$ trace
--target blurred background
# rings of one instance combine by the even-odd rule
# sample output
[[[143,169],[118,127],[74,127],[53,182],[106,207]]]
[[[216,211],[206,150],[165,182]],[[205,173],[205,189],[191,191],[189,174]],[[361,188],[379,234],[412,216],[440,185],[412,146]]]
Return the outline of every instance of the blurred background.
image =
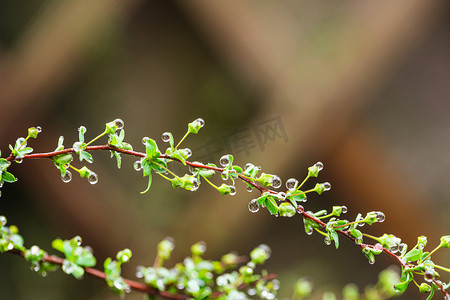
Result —
[[[119,117],[125,121],[126,141],[143,151],[140,141],[145,135],[158,140],[164,131],[171,131],[178,140],[185,133],[187,123],[201,116],[207,125],[184,143],[193,150],[192,160],[217,163],[222,154],[233,153],[240,165],[251,162],[262,167],[265,172],[279,175],[285,181],[292,177],[303,179],[308,167],[321,160],[325,166],[317,182],[331,181],[333,190],[320,196],[310,196],[304,208],[312,210],[341,205],[349,207],[348,220],[372,210],[385,211],[386,222],[363,228],[370,234],[394,233],[413,245],[418,235],[426,235],[432,248],[443,234],[449,234],[450,164],[450,3],[446,1],[401,0],[395,1],[276,1],[260,0],[232,1],[80,0],[74,1],[36,0],[2,0],[0,4],[0,146],[4,158],[17,137],[26,135],[27,127],[40,125],[44,131],[29,145],[42,152],[54,150],[60,135],[65,136],[65,146],[70,147],[77,139],[79,125],[87,126],[87,140],[103,132],[105,123]],[[252,215],[246,205],[257,193],[247,193],[241,183],[236,196],[221,196],[205,184],[195,193],[171,188],[168,182],[155,177],[150,193],[141,195],[148,182],[131,167],[135,159],[125,156],[119,171],[107,152],[94,154],[95,162],[91,167],[99,176],[99,183],[94,186],[75,176],[68,185],[62,182],[58,171],[49,160],[26,161],[9,169],[20,179],[16,184],[3,186],[0,202],[0,214],[19,227],[28,247],[36,244],[52,253],[51,240],[82,235],[84,244],[93,246],[100,269],[105,258],[126,247],[133,250],[133,259],[124,268],[124,275],[133,278],[136,265],[152,265],[156,244],[167,235],[176,239],[176,249],[167,267],[189,255],[190,244],[203,240],[208,244],[207,258],[215,259],[230,251],[246,254],[259,244],[266,243],[272,248],[272,257],[265,266],[281,280],[280,298],[290,297],[294,281],[306,275],[313,281],[318,292],[315,299],[324,291],[339,292],[343,285],[352,282],[363,288],[376,282],[378,272],[394,263],[388,256],[378,256],[376,265],[370,265],[357,247],[343,239],[340,249],[325,245],[320,235],[306,236],[300,218],[273,218],[265,210]],[[0,254],[0,299],[116,299],[103,282],[90,277],[79,281],[58,271],[43,278],[29,270],[28,264],[22,258]],[[449,267],[450,254],[442,250],[434,259]],[[402,299],[425,299],[412,287]],[[126,299],[143,299],[141,294],[132,292]],[[179,174],[186,172],[182,167],[174,167]]]

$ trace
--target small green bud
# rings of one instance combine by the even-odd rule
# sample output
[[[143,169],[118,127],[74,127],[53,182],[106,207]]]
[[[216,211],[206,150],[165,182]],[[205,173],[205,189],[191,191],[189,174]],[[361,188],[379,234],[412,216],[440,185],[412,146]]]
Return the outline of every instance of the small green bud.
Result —
[[[86,166],[83,166],[79,171],[80,177],[84,178],[88,178],[91,172]]]
[[[175,246],[174,244],[174,240],[170,237],[167,237],[159,243],[157,247],[158,251],[158,256],[165,260],[169,258]]]
[[[308,168],[308,177],[318,177],[318,173],[323,169],[323,164],[321,162],[317,162],[315,165]]]
[[[203,127],[205,123],[203,119],[199,118],[188,124],[188,132],[191,133],[197,134],[200,129],[201,128]]]
[[[296,209],[289,203],[281,203],[279,206],[279,211],[278,211],[281,216],[287,217],[291,217],[295,215],[296,211]]]
[[[223,255],[221,259],[222,262],[227,265],[233,265],[237,263],[237,258],[238,258],[236,254],[232,253],[228,253],[228,254]]]
[[[273,183],[272,182],[273,175],[264,173],[262,173],[259,178],[255,179],[259,182],[264,186],[269,186]]]
[[[206,251],[206,243],[202,241],[199,242],[191,246],[191,252],[193,256],[202,256]]]
[[[420,236],[418,237],[418,241],[417,243],[419,248],[422,249],[427,245],[427,237],[425,236]]]
[[[440,245],[445,248],[450,248],[450,235],[445,235],[447,236],[442,236],[440,240]]]
[[[129,261],[132,255],[132,253],[130,249],[127,248],[123,250],[118,252],[116,256],[117,260],[121,262],[121,263],[125,263]]]
[[[36,139],[38,135],[42,130],[41,127],[37,126],[38,127],[30,127],[28,130],[28,137],[34,138]]]
[[[426,283],[422,283],[421,285],[420,283],[419,290],[422,293],[429,293],[431,290],[431,286]]]
[[[262,244],[256,248],[250,253],[251,261],[256,264],[262,264],[269,258],[271,254],[271,250],[267,245],[263,244]]]
[[[314,191],[319,195],[326,191],[329,191],[331,188],[331,184],[329,182],[326,182],[322,183],[317,183],[314,188]]]

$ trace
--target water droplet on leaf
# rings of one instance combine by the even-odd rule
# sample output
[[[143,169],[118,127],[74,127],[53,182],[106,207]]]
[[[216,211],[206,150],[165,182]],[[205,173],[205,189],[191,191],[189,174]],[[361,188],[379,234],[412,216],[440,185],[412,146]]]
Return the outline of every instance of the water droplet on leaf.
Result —
[[[91,172],[88,177],[88,182],[91,184],[96,184],[98,181],[98,175],[96,173],[92,172]]]
[[[329,236],[326,236],[324,239],[324,241],[326,245],[330,245],[331,244],[331,240],[330,240]]]
[[[71,181],[72,179],[72,173],[68,170],[67,169],[65,173],[62,177],[61,175],[61,178],[64,183],[67,183]]]
[[[133,167],[136,171],[141,171],[142,169],[142,160],[138,160],[134,162]]]
[[[118,130],[119,128],[119,130],[123,128],[124,126],[124,121],[122,119],[118,118],[119,119],[115,119],[114,122],[117,127]]]
[[[251,186],[247,185],[247,188],[246,188],[248,192],[252,192],[253,190],[253,188]]]
[[[169,132],[164,132],[162,135],[162,141],[165,142],[169,142],[170,140],[171,133]]]
[[[142,141],[142,144],[146,145],[147,140],[151,138],[147,137],[143,137],[141,143]]]
[[[434,272],[431,270],[426,270],[424,273],[424,280],[428,282],[432,282],[435,277]]]
[[[293,190],[297,187],[298,183],[298,180],[294,178],[291,178],[286,181],[286,188],[289,190]]]
[[[279,176],[275,175],[272,178],[271,183],[272,187],[277,188],[281,187],[282,183],[282,182]]]
[[[23,160],[22,158],[17,158],[16,156],[15,161],[16,163],[20,164],[24,161]]]
[[[322,170],[324,166],[322,162],[318,162],[314,165],[316,166],[318,171],[321,171]]]
[[[184,156],[187,158],[189,158],[192,154],[192,152],[190,148],[185,148],[183,151]]]
[[[325,182],[323,183],[324,189],[324,191],[329,191],[331,188],[331,184],[329,182]]]
[[[224,167],[229,166],[227,165],[231,162],[230,161],[228,153],[227,155],[223,155],[220,159],[220,164]]]
[[[234,186],[230,186],[230,193],[228,194],[233,195],[237,194],[236,193],[236,188]]]
[[[205,121],[201,118],[197,118],[196,120],[200,126],[201,127],[203,127],[205,125]]]
[[[381,222],[385,221],[385,214],[382,212],[378,212],[380,211],[376,212],[376,216],[377,222]]]
[[[347,213],[348,209],[346,206],[341,206],[342,211],[341,209],[342,213]]]
[[[257,199],[253,199],[249,202],[248,207],[249,211],[253,213],[255,213],[259,211],[259,205],[257,201]]]
[[[81,142],[76,142],[73,144],[73,148],[75,152],[79,152],[81,150],[82,144]]]
[[[0,216],[0,223],[3,227],[4,226],[7,224],[7,220],[5,216]]]
[[[38,133],[42,132],[42,128],[39,126],[37,126],[35,127]]]

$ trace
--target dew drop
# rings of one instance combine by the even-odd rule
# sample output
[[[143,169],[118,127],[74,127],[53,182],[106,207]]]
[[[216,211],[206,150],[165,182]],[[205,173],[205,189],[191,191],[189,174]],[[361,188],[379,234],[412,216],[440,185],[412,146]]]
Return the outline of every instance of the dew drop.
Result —
[[[383,245],[379,243],[376,243],[373,247],[374,250],[381,251],[383,250]]]
[[[254,167],[255,166],[251,163],[247,163],[244,168],[244,170],[250,169]]]
[[[124,121],[121,119],[119,118],[114,120],[115,124],[119,130],[123,128],[124,126]]]
[[[385,214],[382,212],[378,211],[377,213],[376,211],[376,216],[377,222],[381,222],[385,221]]]
[[[141,171],[142,169],[142,160],[138,160],[134,162],[133,167],[136,171]]]
[[[269,258],[271,254],[272,250],[271,249],[268,245],[264,244],[261,244],[257,247],[263,250],[266,254],[267,258]]]
[[[404,249],[405,249],[406,245],[405,243],[400,243],[398,247],[399,252],[402,253],[403,253]]]
[[[247,290],[247,292],[249,296],[252,296],[256,295],[257,292],[255,288],[251,288]]]
[[[37,126],[35,127],[37,132],[39,133],[42,132],[42,128],[39,126]]]
[[[91,172],[88,177],[88,182],[91,184],[96,184],[98,181],[98,175],[96,173],[92,172]]]
[[[286,193],[282,192],[279,192],[277,195],[277,199],[278,201],[282,201],[286,199]]]
[[[324,239],[324,241],[326,245],[330,245],[331,244],[331,240],[330,240],[329,236],[326,236]]]
[[[428,282],[432,282],[435,277],[434,274],[435,273],[431,270],[426,270],[424,273],[424,280]]]
[[[347,213],[348,209],[346,206],[341,206],[342,211],[341,209],[342,213]]]
[[[375,257],[370,257],[368,261],[369,263],[369,264],[373,265],[375,262]]]
[[[293,190],[297,187],[298,183],[298,180],[294,178],[291,178],[286,181],[286,188],[289,190]]]
[[[5,216],[0,216],[0,224],[3,226],[5,226],[7,222],[7,220]]]
[[[164,142],[168,142],[170,141],[171,133],[169,132],[164,132],[162,135],[162,141]]]
[[[191,191],[196,191],[199,187],[199,181],[196,179],[195,178],[192,182],[193,186],[192,185]]]
[[[141,143],[142,141],[142,144],[146,145],[147,140],[151,139],[148,137],[143,137]]]
[[[247,185],[247,188],[246,188],[248,192],[252,192],[253,190],[253,188],[251,186]]]
[[[197,118],[196,120],[200,126],[201,127],[203,127],[205,125],[205,121],[201,118]]]
[[[74,236],[74,240],[78,246],[80,246],[82,242],[82,238],[80,236],[76,236],[75,238]]]
[[[393,253],[397,253],[399,250],[399,244],[392,244],[394,245],[390,245],[389,250],[389,251]]]
[[[2,188],[4,184],[4,182],[0,181],[0,188]],[[2,171],[0,171],[0,176],[2,173]]]
[[[37,246],[35,245],[30,248],[30,253],[35,256],[38,256],[40,251],[40,248]]]
[[[281,187],[282,183],[282,182],[279,176],[275,175],[272,178],[271,183],[272,187],[277,188]]]
[[[325,182],[323,183],[324,189],[324,191],[329,191],[331,188],[331,184],[329,182]]]
[[[322,162],[318,162],[314,165],[317,167],[318,171],[321,171],[322,170],[324,166]]]
[[[312,235],[313,233],[313,229],[311,226],[308,230],[307,232],[306,230],[306,234],[308,235]]]
[[[272,286],[273,290],[279,290],[280,286],[280,281],[277,279],[273,279],[272,282]]]
[[[304,211],[304,207],[302,205],[298,205],[297,207],[297,211],[300,213],[302,213]]]
[[[358,227],[362,227],[366,224],[363,222],[359,223],[358,222]]]
[[[185,148],[184,150],[183,148],[183,153],[186,158],[189,158],[192,154],[192,152],[190,148]]]
[[[61,178],[64,183],[67,183],[71,181],[72,179],[72,173],[68,170],[67,169],[65,173],[62,177],[61,175]]]
[[[236,188],[234,186],[230,186],[230,193],[228,194],[233,195],[237,194],[236,193]]]
[[[255,213],[259,211],[259,205],[257,201],[257,199],[253,199],[249,202],[248,207],[249,211],[253,213]]]
[[[134,275],[138,278],[142,278],[144,277],[144,273],[145,267],[142,266],[138,266],[136,269],[136,274]]]
[[[227,154],[225,155],[223,155],[220,159],[220,164],[224,167],[228,166],[228,165],[230,162],[229,155]]]
[[[76,142],[73,144],[73,148],[75,152],[79,152],[81,150],[82,144],[81,142]]]
[[[20,164],[24,161],[23,160],[22,158],[17,158],[16,156],[15,161],[16,163]]]
[[[26,139],[22,137],[21,137],[17,139],[16,145],[18,144],[22,147],[26,147],[27,143]]]

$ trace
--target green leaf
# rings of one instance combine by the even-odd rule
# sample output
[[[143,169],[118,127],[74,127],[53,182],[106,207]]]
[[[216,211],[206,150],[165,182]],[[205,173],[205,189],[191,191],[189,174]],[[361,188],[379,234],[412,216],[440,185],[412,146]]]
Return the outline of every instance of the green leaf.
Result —
[[[268,210],[272,215],[276,215],[277,214],[279,209],[276,203],[275,199],[271,198],[273,197],[268,197],[266,201],[266,205]]]
[[[148,178],[149,182],[148,180],[148,185],[145,191],[139,193],[143,194],[148,192],[151,186],[152,180],[152,174],[150,173],[148,174],[149,180]]]
[[[65,153],[67,154],[62,154],[55,156],[52,157],[52,160],[56,163],[54,164],[61,165],[66,165],[72,162],[73,158],[72,154],[70,153]]]
[[[87,162],[92,163],[93,163],[93,158],[91,154],[86,151],[81,151],[80,154],[80,161],[86,160]]]
[[[33,148],[29,147],[26,147],[18,151],[20,154],[20,155],[24,156],[28,154],[33,152]]]
[[[3,158],[0,158],[0,169],[1,171],[5,171],[11,164],[10,162]]]
[[[82,126],[80,126],[78,130],[79,132],[79,141],[82,143],[84,143],[84,134],[85,134],[87,130],[86,127]]]
[[[269,196],[267,195],[263,195],[257,199],[258,206],[259,204],[260,206],[264,204],[265,204],[266,200],[266,198]]]
[[[115,157],[117,161],[117,168],[120,169],[121,167],[121,156],[119,152],[115,151],[111,151],[111,152]]]
[[[56,149],[54,150],[56,151],[60,151],[64,149],[64,144],[63,146],[64,138],[63,136],[60,136],[58,141],[58,145]]]
[[[330,231],[331,237],[333,240],[335,244],[336,249],[340,248],[339,247],[339,237],[337,232],[333,230],[334,231]]]
[[[64,252],[64,241],[60,239],[54,239],[52,243],[52,247],[58,251],[62,252],[63,254]]]
[[[146,140],[146,156],[151,159],[159,157],[161,154],[157,146],[156,142],[152,139],[151,140],[150,138]]]
[[[406,282],[401,282],[397,284],[394,285],[394,289],[398,292],[401,293],[405,291],[408,286],[410,281],[404,281]]]
[[[167,170],[167,164],[164,160],[156,158],[151,160],[150,166],[155,172],[160,173],[165,173]]]
[[[2,176],[2,181],[10,183],[14,183],[16,180],[15,176],[11,173],[6,171],[3,171]]]
[[[78,247],[82,249],[81,252],[75,261],[75,263],[81,266],[87,267],[91,267],[95,266],[96,262],[96,260],[92,253],[85,248],[81,247]]]
[[[40,131],[36,128],[35,127],[32,127],[28,128],[28,136],[32,138],[36,139]]]
[[[180,160],[180,162],[184,165],[186,165],[185,159],[186,161],[186,159],[183,153],[182,154],[180,150],[177,150],[173,151],[170,155],[170,156],[179,160]]]
[[[408,262],[410,262],[415,261],[420,259],[422,255],[422,251],[418,249],[413,249],[407,253],[403,256],[403,260],[404,259]]]

